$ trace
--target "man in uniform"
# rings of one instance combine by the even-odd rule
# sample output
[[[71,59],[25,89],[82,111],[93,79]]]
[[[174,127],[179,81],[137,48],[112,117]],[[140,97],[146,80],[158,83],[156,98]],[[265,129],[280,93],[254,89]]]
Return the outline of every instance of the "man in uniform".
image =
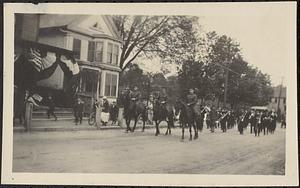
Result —
[[[167,103],[168,97],[165,89],[163,89],[161,95],[159,95],[159,101],[163,110],[163,117],[166,117],[167,115]]]
[[[137,86],[134,86],[134,88],[132,92],[130,93],[130,97],[132,101],[138,102],[140,100],[141,94],[139,91]]]
[[[209,124],[211,130],[209,130],[213,133],[215,128],[217,119],[218,119],[216,110],[214,106],[213,107],[212,105],[211,110],[208,114],[208,118]]]
[[[197,96],[194,92],[194,89],[190,88],[189,90],[189,94],[187,96],[187,104],[191,109],[193,113],[194,118],[195,116],[195,111],[194,107],[197,102]]]
[[[137,86],[134,86],[134,88],[132,92],[130,94],[131,101],[134,103],[134,110],[137,106],[137,103],[140,101],[141,95],[140,91],[139,91]]]

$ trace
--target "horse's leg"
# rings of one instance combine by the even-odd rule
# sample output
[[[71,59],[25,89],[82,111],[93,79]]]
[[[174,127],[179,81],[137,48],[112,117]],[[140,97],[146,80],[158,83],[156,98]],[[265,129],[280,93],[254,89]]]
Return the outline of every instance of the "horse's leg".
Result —
[[[159,133],[158,123],[159,125],[158,120],[155,120],[155,126],[156,130],[155,135],[156,136],[161,133]]]
[[[194,139],[197,139],[198,137],[198,129],[197,125],[193,124],[194,132],[195,132]]]
[[[186,125],[182,124],[182,140],[184,140],[184,130],[185,126]]]
[[[145,124],[147,120],[146,115],[147,114],[143,114],[142,117],[143,123],[142,132],[144,132],[145,128]]]
[[[189,127],[190,139],[188,140],[192,140],[192,123],[188,123]]]
[[[138,123],[139,116],[135,116],[133,129],[132,130],[133,133],[136,127],[137,121]]]
[[[126,118],[126,124],[127,128],[126,132],[131,131],[130,126],[130,118]]]
[[[160,131],[159,126],[161,122],[161,120],[158,120],[157,128],[158,132],[159,135],[160,133]]]
[[[143,123],[142,132],[144,132],[145,126],[145,124],[146,120],[144,119],[143,118]]]
[[[168,135],[169,128],[170,124],[169,126],[169,121],[165,121],[167,122],[167,129],[165,133],[165,135]]]
[[[169,134],[171,134],[171,128],[174,127],[174,123],[173,119],[171,119],[168,121],[171,123],[168,124],[169,128]],[[172,117],[173,118],[173,114]]]

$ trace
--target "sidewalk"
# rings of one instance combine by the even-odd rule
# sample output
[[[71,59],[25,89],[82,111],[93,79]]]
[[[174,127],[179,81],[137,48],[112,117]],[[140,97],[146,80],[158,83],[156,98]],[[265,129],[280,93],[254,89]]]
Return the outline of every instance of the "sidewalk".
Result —
[[[83,120],[82,124],[74,125],[76,124],[72,121],[68,120],[63,120],[53,121],[55,120],[42,121],[34,120],[36,121],[32,121],[31,130],[32,131],[70,131],[95,130],[102,130],[121,129],[125,129],[126,127],[125,122],[123,122],[123,126],[121,127],[117,125],[115,125],[111,126],[111,122],[109,122],[107,126],[101,126],[97,129],[96,125],[90,126],[87,121],[88,120]],[[14,122],[14,132],[24,132],[26,131],[23,125],[20,124],[16,122]],[[137,124],[136,129],[141,129],[142,127],[142,123],[140,120]],[[145,129],[151,128],[155,128],[155,125],[149,125],[145,124]],[[160,126],[161,127],[165,127],[166,125],[163,121]],[[131,123],[131,127],[133,127],[133,120]]]

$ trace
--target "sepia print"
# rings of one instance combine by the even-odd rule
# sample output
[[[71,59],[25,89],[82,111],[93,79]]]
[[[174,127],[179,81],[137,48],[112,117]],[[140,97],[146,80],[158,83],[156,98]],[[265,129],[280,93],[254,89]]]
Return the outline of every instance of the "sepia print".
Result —
[[[14,87],[4,96],[11,101],[11,115],[5,121],[10,138],[6,135],[3,140],[11,146],[9,158],[5,157],[1,161],[11,161],[11,167],[6,163],[10,175],[2,173],[8,183],[74,184],[81,175],[88,174],[98,180],[86,179],[81,184],[142,185],[216,185],[211,178],[200,178],[210,175],[220,179],[220,185],[248,185],[252,184],[280,185],[267,178],[281,179],[283,184],[294,184],[298,181],[296,176],[288,177],[288,170],[294,173],[297,160],[290,157],[296,157],[296,135],[297,129],[295,105],[296,83],[294,65],[296,56],[294,42],[291,38],[295,37],[294,12],[294,3],[270,4],[256,4],[258,9],[253,9],[249,3],[242,4],[240,11],[234,4],[218,5],[223,12],[214,14],[217,10],[214,3],[194,4],[200,11],[185,4],[162,4],[161,8],[154,5],[158,12],[150,11],[147,4],[141,4],[135,8],[129,6],[127,12],[119,9],[126,5],[117,4],[86,4],[27,5],[24,9],[17,5],[7,4],[6,9],[10,19],[12,35],[3,42],[11,45],[5,53],[10,64],[5,61],[4,70],[11,76],[9,85]],[[108,12],[104,6],[116,7],[115,11]],[[181,11],[174,11],[164,12],[168,6]],[[295,161],[291,166],[287,166],[287,161]],[[55,178],[45,183],[45,177]],[[229,176],[236,181],[225,180]],[[254,180],[241,182],[243,178]],[[240,182],[235,175],[243,177]],[[65,174],[68,179],[62,180]],[[189,181],[199,176],[197,180]]]

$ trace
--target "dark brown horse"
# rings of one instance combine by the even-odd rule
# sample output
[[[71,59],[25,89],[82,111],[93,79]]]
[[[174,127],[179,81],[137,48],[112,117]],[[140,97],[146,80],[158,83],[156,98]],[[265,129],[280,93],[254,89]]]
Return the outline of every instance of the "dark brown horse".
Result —
[[[194,130],[194,139],[197,139],[198,137],[198,130],[196,125],[195,124],[195,116],[192,108],[183,102],[183,101],[180,100],[176,102],[175,109],[175,113],[176,117],[179,113],[179,120],[182,124],[182,140],[184,140],[184,135],[185,127],[188,126],[189,128],[190,136],[190,140],[192,140],[192,126]]]
[[[163,121],[166,121],[167,123],[167,130],[165,134],[166,135],[171,134],[171,127],[174,127],[174,113],[173,108],[171,105],[167,104],[162,104],[158,101],[156,101],[154,102],[153,111],[153,121],[155,122],[156,130],[155,136],[158,136],[156,135],[160,134],[159,128],[159,124]]]
[[[134,101],[128,96],[124,98],[124,116],[126,123],[126,128],[127,126],[126,132],[130,131],[133,132],[134,132],[137,123],[140,118],[142,118],[143,124],[142,132],[145,128],[145,123],[147,119],[147,114],[146,105],[143,103],[139,101]],[[131,130],[130,123],[133,118],[134,120],[134,125],[132,129]]]

